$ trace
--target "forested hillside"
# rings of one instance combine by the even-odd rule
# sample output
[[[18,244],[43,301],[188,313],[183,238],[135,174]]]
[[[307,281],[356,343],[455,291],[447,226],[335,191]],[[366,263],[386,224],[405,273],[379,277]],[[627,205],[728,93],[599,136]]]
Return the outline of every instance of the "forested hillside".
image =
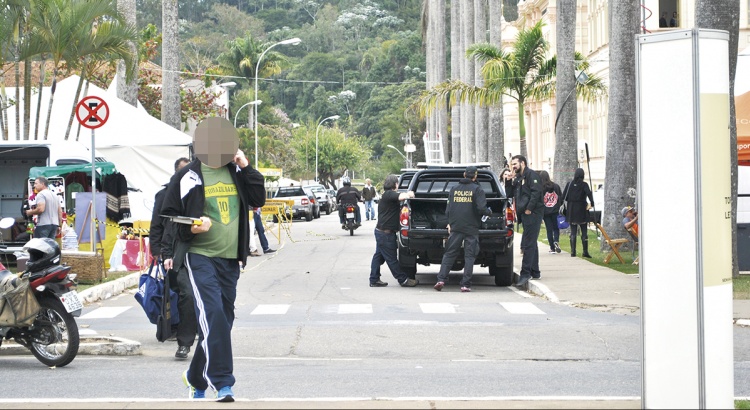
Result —
[[[179,2],[180,66],[183,71],[205,79],[206,74],[220,82],[236,81],[237,86],[232,92],[230,118],[234,118],[236,110],[254,99],[255,66],[261,53],[274,43],[295,37],[301,39],[300,45],[277,45],[262,58],[259,73],[258,99],[262,100],[258,116],[262,161],[265,165],[283,167],[299,176],[310,177],[317,123],[328,116],[339,115],[341,119],[324,124],[320,131],[321,144],[329,125],[340,128],[344,138],[358,139],[362,147],[356,165],[343,161],[358,176],[363,172],[375,179],[404,166],[404,159],[396,152],[385,147],[389,144],[403,148],[403,138],[412,130],[413,142],[418,144],[424,127],[417,114],[406,109],[425,87],[425,57],[421,35],[421,1],[413,0],[354,1],[258,0],[205,0]],[[161,0],[137,0],[137,24],[140,31],[152,24],[161,32]],[[237,121],[238,128],[248,124],[248,113],[243,110]],[[252,140],[252,123],[243,134],[243,140]],[[300,139],[313,141],[304,143],[306,150],[298,150]],[[424,156],[419,144],[414,162]],[[264,155],[267,150],[280,150],[272,156]],[[330,169],[332,179],[342,170]],[[161,57],[157,54],[151,59],[159,65]],[[303,124],[298,132],[291,124]],[[334,158],[318,158],[322,163]],[[276,144],[271,140],[281,140],[283,144]]]

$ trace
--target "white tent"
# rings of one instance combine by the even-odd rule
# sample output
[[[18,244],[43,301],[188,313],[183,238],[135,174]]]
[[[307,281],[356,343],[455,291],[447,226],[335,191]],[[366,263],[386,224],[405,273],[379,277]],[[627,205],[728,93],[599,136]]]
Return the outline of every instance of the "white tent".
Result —
[[[143,191],[143,196],[152,200],[154,195],[162,184],[166,183],[174,172],[174,161],[181,157],[189,157],[189,147],[193,138],[149,115],[145,110],[134,107],[119,99],[113,94],[90,83],[87,96],[96,96],[105,101],[109,109],[109,116],[105,124],[94,131],[95,146],[96,152],[115,164],[117,170],[127,178],[129,185]],[[51,115],[48,141],[63,141],[71,111],[77,103],[74,99],[79,80],[79,76],[73,75],[57,83]],[[42,104],[39,125],[39,138],[43,138],[49,100],[49,86],[42,89]],[[8,109],[9,137],[15,139],[15,108],[24,104],[18,104]],[[81,127],[78,141],[89,149],[91,145],[91,130]],[[38,96],[35,91],[32,95],[31,110],[31,138],[33,138]],[[77,121],[74,117],[69,139],[75,141],[79,126]],[[79,100],[85,97],[82,92]]]

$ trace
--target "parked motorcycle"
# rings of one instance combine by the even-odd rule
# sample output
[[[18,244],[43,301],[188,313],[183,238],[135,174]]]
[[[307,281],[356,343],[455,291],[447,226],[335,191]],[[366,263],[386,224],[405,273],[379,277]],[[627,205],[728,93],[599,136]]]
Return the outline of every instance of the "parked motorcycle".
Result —
[[[354,232],[360,225],[356,223],[356,206],[353,204],[348,204],[342,204],[345,211],[345,222],[341,229],[349,230],[351,236],[353,236]]]
[[[17,324],[0,326],[0,346],[3,339],[12,340],[29,349],[40,362],[51,367],[62,367],[72,362],[78,353],[80,341],[78,326],[74,318],[80,316],[83,306],[76,292],[75,274],[70,273],[71,267],[60,264],[61,255],[59,246],[54,240],[46,238],[33,238],[23,246],[23,250],[29,254],[25,272],[19,275],[10,272],[0,262],[0,289],[11,290],[20,286],[28,286],[39,306],[39,310],[31,324]],[[12,302],[8,302],[4,308],[10,310]],[[13,305],[20,310],[19,305]],[[3,311],[0,305],[0,314]]]

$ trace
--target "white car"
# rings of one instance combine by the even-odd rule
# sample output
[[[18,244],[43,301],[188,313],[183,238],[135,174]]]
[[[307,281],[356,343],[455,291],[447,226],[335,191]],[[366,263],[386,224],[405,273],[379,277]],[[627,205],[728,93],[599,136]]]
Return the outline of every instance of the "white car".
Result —
[[[323,185],[316,184],[312,185],[303,186],[313,192],[317,199],[318,199],[320,212],[325,212],[327,216],[336,209],[335,203],[330,196],[327,189]]]

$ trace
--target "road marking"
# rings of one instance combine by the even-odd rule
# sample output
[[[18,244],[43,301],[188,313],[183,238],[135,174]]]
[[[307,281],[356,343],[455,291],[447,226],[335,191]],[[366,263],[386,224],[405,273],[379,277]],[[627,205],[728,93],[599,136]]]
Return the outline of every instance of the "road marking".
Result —
[[[340,304],[338,307],[338,314],[369,314],[373,313],[372,304]]]
[[[258,306],[249,314],[254,315],[267,315],[282,314],[282,315],[287,313],[290,305],[286,304],[263,304]]]
[[[126,311],[133,306],[122,306],[120,307],[102,307],[98,308],[79,317],[79,320],[92,319],[96,319],[113,318]]]
[[[513,314],[545,314],[543,311],[536,307],[533,303],[525,302],[500,302],[500,305],[504,308],[509,312]]]
[[[455,305],[448,303],[419,303],[420,307],[423,313],[430,314],[452,313],[456,313]]]

